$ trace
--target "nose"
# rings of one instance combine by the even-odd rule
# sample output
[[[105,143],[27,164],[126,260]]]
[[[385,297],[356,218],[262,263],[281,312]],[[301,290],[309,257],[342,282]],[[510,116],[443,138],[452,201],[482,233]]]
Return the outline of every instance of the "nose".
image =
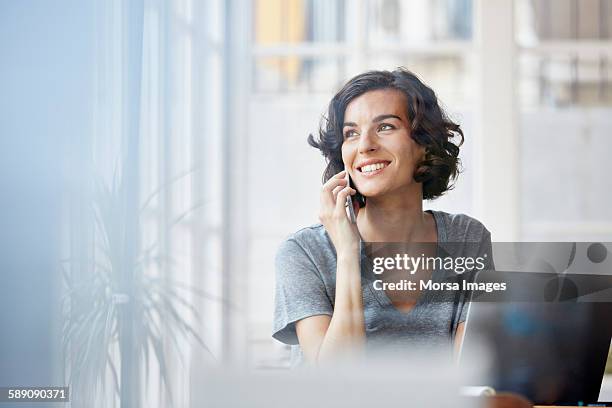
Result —
[[[365,153],[375,151],[378,149],[376,138],[376,132],[372,130],[367,131],[362,133],[359,141],[358,150],[359,153]]]

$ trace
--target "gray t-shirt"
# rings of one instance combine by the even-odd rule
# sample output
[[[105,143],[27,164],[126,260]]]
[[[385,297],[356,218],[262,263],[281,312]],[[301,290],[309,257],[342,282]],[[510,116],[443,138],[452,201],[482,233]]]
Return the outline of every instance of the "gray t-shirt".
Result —
[[[295,328],[295,322],[314,315],[328,315],[332,317],[335,295],[336,254],[333,244],[322,224],[316,224],[300,230],[288,237],[281,245],[276,256],[276,281],[273,337],[281,342],[292,345],[292,364],[298,363],[302,359]],[[467,294],[462,291],[426,291],[408,313],[397,310],[384,291],[374,289],[373,283],[376,278],[362,246],[361,257],[361,270],[367,347],[373,349],[395,347],[400,349],[408,346],[447,347],[451,345],[458,323],[465,320],[467,312]],[[444,248],[454,256],[473,257],[484,256],[488,260],[487,269],[493,269],[490,233],[480,222],[464,214],[452,214],[430,210],[436,222],[439,248]],[[432,281],[440,281],[449,277],[436,268],[432,276]],[[463,273],[462,278],[472,280],[471,273]]]

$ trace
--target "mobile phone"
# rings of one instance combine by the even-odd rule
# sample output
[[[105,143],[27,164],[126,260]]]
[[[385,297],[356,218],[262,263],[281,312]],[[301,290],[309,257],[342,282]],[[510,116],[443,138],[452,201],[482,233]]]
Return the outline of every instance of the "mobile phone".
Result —
[[[351,223],[356,223],[356,217],[353,205],[352,195],[348,195],[346,199],[346,205],[348,208],[348,213]],[[348,171],[346,171],[346,175],[345,176],[347,181],[347,185],[352,188],[351,183],[350,177]]]

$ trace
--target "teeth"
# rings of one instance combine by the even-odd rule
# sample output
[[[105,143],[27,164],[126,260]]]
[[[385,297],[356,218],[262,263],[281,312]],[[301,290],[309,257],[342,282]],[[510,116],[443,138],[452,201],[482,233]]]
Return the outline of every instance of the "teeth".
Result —
[[[385,163],[377,163],[375,164],[367,165],[362,167],[361,170],[364,173],[366,173],[378,170],[383,168],[387,166],[387,164]]]

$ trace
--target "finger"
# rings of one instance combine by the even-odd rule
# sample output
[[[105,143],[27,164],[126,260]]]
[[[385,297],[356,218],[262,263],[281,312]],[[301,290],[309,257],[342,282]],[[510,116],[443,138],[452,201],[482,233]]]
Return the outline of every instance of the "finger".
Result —
[[[332,192],[333,196],[334,202],[335,203],[337,199],[337,194],[346,186],[340,185],[339,185],[335,187]]]
[[[337,173],[333,176],[331,177],[334,178],[341,178],[345,177],[346,173],[346,170],[345,169]]]
[[[356,193],[356,190],[353,189],[347,186],[340,191],[338,192],[335,205],[335,210],[344,212],[346,214],[345,206],[347,197]]]
[[[325,184],[326,184],[335,180],[344,179],[346,178],[346,170],[343,170],[335,174],[331,177],[328,180]]]
[[[332,178],[326,182],[323,186],[321,193],[321,206],[324,207],[328,206],[333,208],[335,201],[335,194],[332,193],[334,189],[339,186],[343,188],[346,186],[347,182],[345,179],[336,179]]]
[[[337,186],[340,185],[346,185],[347,181],[344,177],[339,178],[333,177],[332,176],[323,186],[323,190],[330,192]]]

